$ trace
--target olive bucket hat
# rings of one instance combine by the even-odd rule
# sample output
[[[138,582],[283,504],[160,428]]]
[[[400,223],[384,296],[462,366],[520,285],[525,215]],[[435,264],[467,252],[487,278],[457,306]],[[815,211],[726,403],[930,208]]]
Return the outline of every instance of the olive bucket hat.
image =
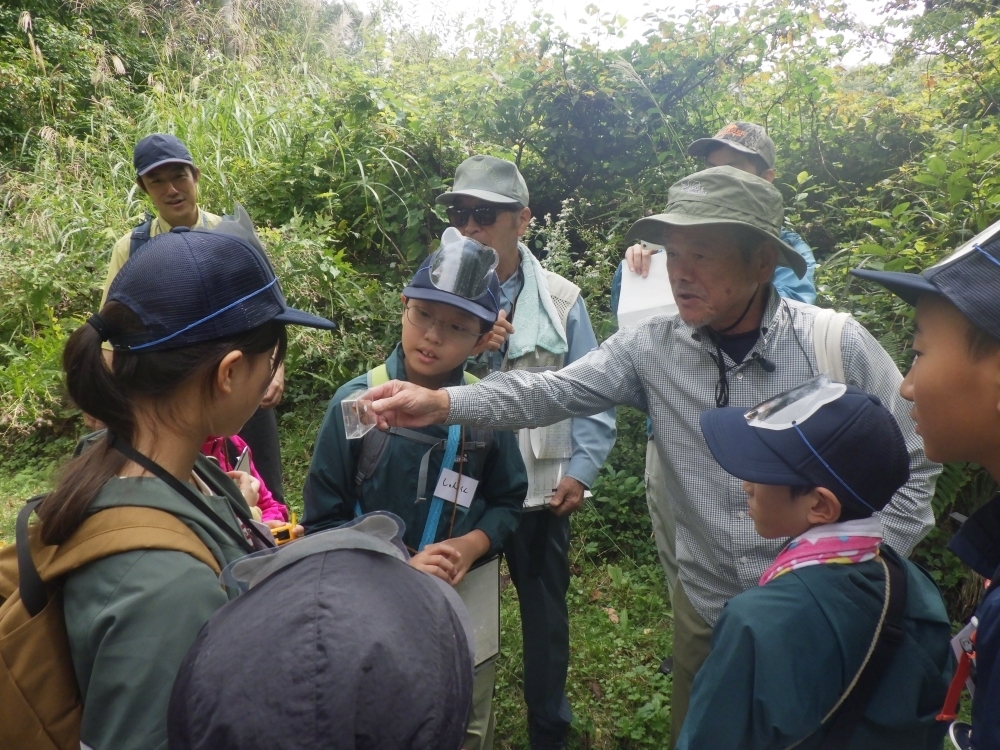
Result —
[[[626,244],[640,240],[663,245],[665,228],[672,227],[714,226],[734,225],[752,229],[764,239],[773,241],[780,250],[778,265],[790,267],[799,279],[805,275],[807,268],[805,259],[779,238],[783,222],[783,200],[780,192],[770,183],[756,176],[729,166],[721,166],[707,169],[682,178],[671,186],[668,193],[668,202],[664,213],[643,218],[633,224],[625,238]]]

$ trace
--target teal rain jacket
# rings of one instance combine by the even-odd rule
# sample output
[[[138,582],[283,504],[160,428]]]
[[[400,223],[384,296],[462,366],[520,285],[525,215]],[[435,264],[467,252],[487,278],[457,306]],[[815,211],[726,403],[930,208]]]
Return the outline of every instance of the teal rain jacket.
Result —
[[[339,388],[331,402],[319,431],[304,491],[304,528],[310,533],[338,526],[353,519],[356,501],[364,513],[380,510],[392,512],[402,518],[406,527],[403,542],[414,551],[418,548],[428,513],[431,496],[439,478],[443,451],[435,450],[430,457],[426,488],[417,488],[420,461],[429,446],[397,436],[392,436],[373,475],[356,489],[355,476],[362,445],[362,439],[346,440],[340,403],[346,396],[367,389],[367,374],[355,378]],[[458,537],[477,529],[488,535],[491,545],[490,554],[498,553],[506,539],[517,526],[528,485],[526,472],[514,433],[496,430],[489,452],[472,451],[464,473],[480,481],[469,509],[459,507],[455,513],[454,528],[450,529],[453,505],[446,502],[434,541]],[[406,380],[402,348],[398,345],[385,363],[391,379]],[[435,425],[418,431],[440,439],[447,438],[448,427]],[[464,368],[456,368],[445,385],[461,385]],[[417,504],[418,489],[426,493],[426,500]]]
[[[877,561],[851,565],[825,564],[796,569],[728,601],[714,629],[711,653],[695,678],[689,709],[676,750],[730,749],[751,750],[783,750],[793,745],[799,750],[815,750],[823,738],[820,723],[854,677],[869,648],[884,603],[884,570]],[[947,726],[934,720],[941,708],[955,664],[950,645],[950,623],[937,586],[925,572],[884,545],[882,553],[900,559],[907,573],[908,596],[904,617],[905,636],[846,750],[940,750]]]

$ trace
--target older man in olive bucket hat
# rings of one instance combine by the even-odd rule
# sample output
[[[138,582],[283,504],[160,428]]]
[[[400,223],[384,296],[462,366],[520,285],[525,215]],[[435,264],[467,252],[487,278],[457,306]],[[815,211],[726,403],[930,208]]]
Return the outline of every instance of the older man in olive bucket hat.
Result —
[[[781,193],[763,178],[723,165],[679,179],[670,189],[665,213],[639,220],[627,234],[626,243],[641,239],[666,246],[670,284],[679,310],[675,315],[656,316],[614,334],[598,349],[556,373],[507,372],[474,385],[431,391],[396,381],[376,389],[374,409],[385,423],[406,426],[453,422],[505,428],[551,424],[570,417],[591,414],[621,403],[648,413],[663,464],[667,493],[676,517],[679,578],[673,601],[674,651],[672,746],[679,734],[694,677],[710,650],[712,628],[728,598],[754,586],[782,547],[782,540],[765,540],[756,534],[741,483],[716,464],[699,429],[699,416],[704,411],[725,406],[752,407],[820,374],[838,369],[824,363],[839,361],[839,378],[877,396],[893,412],[905,436],[910,458],[910,478],[880,515],[885,540],[906,557],[934,524],[930,502],[939,466],[928,461],[906,405],[897,392],[903,378],[889,355],[862,326],[848,316],[839,320],[840,334],[826,335],[834,328],[820,307],[781,298],[770,283],[776,263],[804,274],[804,259],[779,239],[783,218]]]

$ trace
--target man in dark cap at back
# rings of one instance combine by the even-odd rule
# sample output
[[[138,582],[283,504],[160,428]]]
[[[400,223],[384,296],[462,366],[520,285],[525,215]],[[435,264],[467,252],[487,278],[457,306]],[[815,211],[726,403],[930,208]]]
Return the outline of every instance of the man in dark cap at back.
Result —
[[[315,534],[287,546],[239,560],[222,573],[227,585],[246,591],[217,612],[205,626],[183,662],[173,689],[168,718],[168,737],[170,750],[239,750],[283,748],[303,750],[457,750],[461,747],[472,698],[474,632],[463,602],[447,583],[408,565],[401,520],[389,513],[372,513],[346,527]],[[276,649],[278,633],[286,635]]]

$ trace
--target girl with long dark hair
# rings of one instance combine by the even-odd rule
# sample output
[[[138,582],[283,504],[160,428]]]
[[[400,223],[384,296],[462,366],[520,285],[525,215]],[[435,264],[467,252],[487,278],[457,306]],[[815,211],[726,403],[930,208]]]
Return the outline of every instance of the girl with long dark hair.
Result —
[[[286,323],[332,329],[332,322],[289,308],[259,244],[226,232],[225,222],[213,231],[174,231],[154,238],[128,261],[112,283],[104,308],[71,336],[62,355],[68,389],[76,405],[108,426],[106,431],[88,437],[80,454],[66,466],[55,490],[37,507],[43,544],[65,545],[87,519],[107,509],[148,508],[166,512],[192,530],[220,567],[272,541],[266,531],[254,526],[240,486],[199,452],[208,435],[235,435],[257,407],[286,350]],[[163,549],[136,549],[102,558],[68,574],[63,587],[63,602],[69,645],[83,703],[81,744],[94,750],[166,747],[166,705],[181,660],[209,616],[228,600],[212,567],[188,553]],[[101,354],[105,340],[114,347],[110,365]]]

